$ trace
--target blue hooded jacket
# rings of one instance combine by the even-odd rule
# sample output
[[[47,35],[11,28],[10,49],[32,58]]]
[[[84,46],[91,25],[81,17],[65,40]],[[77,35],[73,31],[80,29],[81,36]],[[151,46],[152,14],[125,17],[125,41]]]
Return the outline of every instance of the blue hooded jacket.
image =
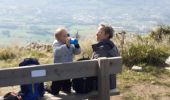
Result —
[[[23,95],[22,96],[23,100],[39,100],[37,99],[43,97],[44,93],[45,93],[44,84],[42,83],[35,83],[33,84],[27,84],[19,86],[21,87],[21,92]],[[34,65],[39,65],[39,63],[37,59],[33,58],[25,58],[27,59],[23,59],[25,60],[23,61],[18,65],[23,67],[25,66]]]

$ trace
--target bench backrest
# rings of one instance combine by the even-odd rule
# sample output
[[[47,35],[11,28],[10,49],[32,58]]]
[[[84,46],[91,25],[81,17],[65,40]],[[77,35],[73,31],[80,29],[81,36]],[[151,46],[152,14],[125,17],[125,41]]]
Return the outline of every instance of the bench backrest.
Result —
[[[94,76],[98,76],[99,84],[99,95],[104,96],[105,94],[105,97],[101,98],[101,100],[109,100],[106,96],[107,95],[109,95],[109,75],[112,74],[116,74],[121,72],[122,70],[122,58],[120,57],[115,57],[111,58],[101,58],[94,60],[81,61],[77,62],[65,63],[52,64],[46,65],[41,65],[31,66],[19,68],[19,67],[3,69],[0,70],[0,87],[10,86],[17,85],[33,83],[51,81],[62,80],[75,78],[86,77]]]

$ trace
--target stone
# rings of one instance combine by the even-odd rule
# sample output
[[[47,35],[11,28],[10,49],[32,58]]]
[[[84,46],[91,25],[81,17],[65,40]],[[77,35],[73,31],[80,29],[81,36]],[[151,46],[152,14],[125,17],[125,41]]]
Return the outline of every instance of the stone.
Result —
[[[142,67],[134,65],[132,68],[133,71],[142,71],[143,70]]]
[[[151,84],[155,85],[157,83],[155,81],[151,81]]]
[[[170,71],[170,67],[165,67],[165,69]]]
[[[166,59],[165,63],[169,65],[170,67],[170,57],[167,58],[169,59]]]

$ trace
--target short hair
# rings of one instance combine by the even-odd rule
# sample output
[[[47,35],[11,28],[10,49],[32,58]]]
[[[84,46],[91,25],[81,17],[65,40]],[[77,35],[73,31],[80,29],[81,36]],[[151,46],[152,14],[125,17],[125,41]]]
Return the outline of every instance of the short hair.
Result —
[[[55,37],[55,39],[58,39],[58,35],[62,33],[64,31],[66,31],[66,28],[62,27],[61,28],[57,28],[54,33]]]
[[[109,36],[109,39],[113,38],[114,32],[114,28],[113,30],[112,26],[107,25],[103,24],[98,25],[101,26],[105,33],[106,34],[110,35]]]

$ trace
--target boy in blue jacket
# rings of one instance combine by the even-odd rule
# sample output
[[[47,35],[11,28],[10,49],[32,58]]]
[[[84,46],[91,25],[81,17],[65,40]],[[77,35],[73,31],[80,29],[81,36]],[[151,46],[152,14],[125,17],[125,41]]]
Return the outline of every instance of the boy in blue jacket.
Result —
[[[33,84],[25,84],[20,86],[21,88],[21,92],[23,100],[37,100],[41,99],[44,95],[45,94],[44,83],[35,83]],[[37,59],[35,58],[25,58],[19,65],[20,67],[24,67],[32,65],[39,65],[39,63]]]

